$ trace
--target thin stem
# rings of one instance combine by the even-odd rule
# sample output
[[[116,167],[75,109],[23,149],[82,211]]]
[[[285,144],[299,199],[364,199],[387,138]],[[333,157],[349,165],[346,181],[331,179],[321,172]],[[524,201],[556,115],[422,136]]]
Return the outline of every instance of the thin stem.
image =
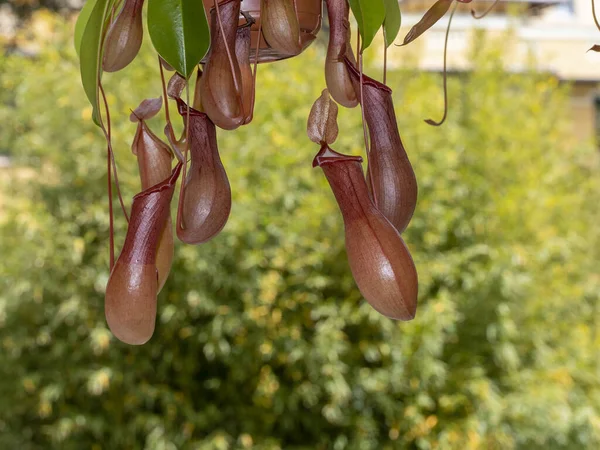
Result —
[[[188,159],[188,155],[190,143],[189,135],[190,125],[190,108],[189,104],[190,104],[189,81],[186,84],[186,101],[187,105],[186,114],[186,140],[184,154],[184,159],[187,163]],[[186,167],[184,167],[184,178],[185,180]]]
[[[219,4],[219,0],[214,0],[214,5],[216,12],[220,31],[225,47],[233,79],[237,97],[241,109],[243,110],[243,102],[241,96],[242,90],[237,77],[233,60],[231,52],[224,33],[223,24],[221,18]]]
[[[296,17],[296,22],[297,20],[299,25],[299,18],[298,13],[297,0],[292,0],[293,2],[295,15]],[[302,40],[301,33],[299,33],[298,38],[298,43],[300,46],[301,48]]]
[[[111,272],[115,262],[114,239],[114,216],[113,207],[112,188],[111,165],[112,156],[111,133],[111,129],[108,106],[101,83],[99,73],[97,73],[96,98],[100,97],[100,91],[104,100],[104,104],[107,116],[108,131],[102,118],[102,113],[98,109],[98,119],[99,125],[103,132],[107,143],[107,190],[109,209],[109,267]],[[102,19],[103,25],[101,33],[100,50],[98,54],[97,62],[100,68],[102,64],[100,54],[101,56],[108,27],[106,23],[106,10],[105,8]],[[114,3],[111,12],[111,22],[113,17],[115,4]]]
[[[487,8],[484,12],[479,15],[477,15],[476,11],[472,8],[471,13],[472,17],[478,20],[483,18],[489,14],[492,10],[499,2],[499,0],[495,0],[492,5]],[[592,1],[592,6],[593,4],[593,0]]]
[[[109,262],[110,260],[109,266],[111,273],[114,266],[115,261],[114,228],[114,216],[113,209],[112,188],[111,165],[111,159],[110,148],[107,144],[107,174],[109,217]]]
[[[169,131],[170,136],[167,136],[171,145],[173,152],[178,160],[182,163],[184,161],[183,157],[180,153],[176,146],[177,141],[174,134],[172,124],[170,117],[168,99],[163,68],[160,57],[158,57],[159,63],[160,73],[162,86],[163,96],[165,107],[165,113],[167,125]]]
[[[111,13],[110,17],[109,24],[112,24],[113,22],[116,9],[117,3],[119,2],[115,2],[112,7],[111,9]]]
[[[357,44],[356,42],[357,50],[357,54],[358,56],[361,52],[361,51],[360,47],[361,43],[360,31],[357,25]],[[356,63],[356,68],[359,69],[359,64],[358,59]]]
[[[171,123],[169,110],[168,99],[165,80],[163,67],[159,56],[158,55],[158,59],[161,79],[163,95],[163,99],[165,104],[165,113],[166,121],[169,126],[171,126]]]
[[[111,158],[115,181],[115,184],[119,200],[122,210],[127,222],[129,223],[129,218],[123,199],[121,192],[120,186],[114,153],[112,145],[111,126],[110,112],[109,109],[106,96],[101,82],[99,82],[99,89],[102,97],[106,112],[107,130],[104,127],[102,128],[105,134],[106,139],[109,152]]]
[[[362,51],[358,53],[358,59],[360,78],[360,96],[361,112],[363,131],[363,135],[365,146],[367,158],[367,165],[368,177],[375,206],[378,207],[378,203],[376,193],[374,187],[374,182],[372,172],[372,166],[370,163],[370,158],[371,150],[367,128],[364,107],[363,75],[363,53]]]
[[[109,27],[106,23],[106,14],[107,12],[105,8],[104,14],[102,18],[103,25],[101,34],[100,47],[100,51],[98,52],[97,63],[99,68],[103,67],[102,66],[102,61],[101,56],[103,53],[106,36]],[[107,132],[102,117],[100,110],[98,112],[98,117],[99,125],[105,135],[108,142],[108,136],[110,136],[110,129],[108,133]],[[99,70],[96,75],[97,84],[96,89],[96,99],[100,97],[101,83],[101,74]],[[105,100],[105,107],[108,115],[108,107]],[[116,3],[112,5],[114,9]]]
[[[386,84],[387,76],[387,56],[388,52],[387,39],[386,31],[385,27],[383,27],[384,45],[384,51],[383,80],[383,84]]]
[[[600,24],[597,17],[595,9],[595,4],[594,0],[591,0],[592,14],[596,26],[600,31]]]
[[[363,54],[361,51],[358,55],[358,59],[360,75],[360,93],[361,113],[363,125],[363,129],[365,148],[366,148],[367,156],[368,157],[370,153],[370,145],[365,118],[364,105],[363,75]]]
[[[256,89],[257,71],[259,55],[260,43],[261,36],[262,30],[262,20],[259,25],[258,33],[258,37],[255,52],[255,57],[253,73],[253,83],[251,103],[251,108],[249,113],[249,117],[253,117],[255,103]]]
[[[126,0],[116,0],[113,4],[111,8],[110,21],[109,19],[108,25],[112,24],[114,22],[115,18],[115,17],[123,8]]]
[[[447,78],[447,55],[448,41],[450,29],[452,21],[456,8],[457,3],[455,2],[449,18],[448,24],[445,37],[444,50],[443,77],[444,104],[444,113],[442,119],[438,122],[431,119],[424,120],[427,124],[434,126],[439,126],[443,124],[447,118],[448,108]]]
[[[183,171],[182,176],[182,180],[180,186],[180,194],[179,192],[180,200],[179,202],[181,206],[184,201],[184,189],[186,181],[187,173],[188,152],[190,143],[189,136],[190,107],[189,104],[190,100],[189,89],[189,80],[186,80],[186,125],[185,130],[186,138],[185,142],[184,159]],[[177,213],[177,223],[180,228],[185,230],[185,225],[183,222],[182,211],[183,207],[179,207]]]

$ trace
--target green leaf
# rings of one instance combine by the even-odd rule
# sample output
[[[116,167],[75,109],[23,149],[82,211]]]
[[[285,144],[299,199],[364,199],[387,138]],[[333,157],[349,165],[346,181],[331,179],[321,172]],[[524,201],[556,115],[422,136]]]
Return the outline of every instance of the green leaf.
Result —
[[[362,41],[361,51],[362,51],[369,47],[382,24],[386,16],[386,8],[384,4],[384,0],[348,0],[354,16],[357,21]]]
[[[162,58],[178,72],[186,78],[190,76],[208,50],[210,43],[210,32],[202,1],[196,0],[150,0],[148,4],[148,28],[153,45]]]
[[[96,4],[91,12],[81,39],[80,54],[80,67],[82,83],[87,96],[93,108],[93,119],[96,124],[100,126],[99,101],[99,91],[98,87],[101,75],[101,59],[103,30],[106,18],[115,0],[96,0]]]
[[[383,25],[385,33],[385,44],[387,48],[393,43],[399,32],[401,24],[401,13],[398,0],[384,0],[385,10],[386,8],[386,14],[385,19]]]
[[[74,32],[74,43],[77,54],[80,55],[80,50],[83,34],[91,14],[98,0],[87,0],[80,13],[76,22]]]

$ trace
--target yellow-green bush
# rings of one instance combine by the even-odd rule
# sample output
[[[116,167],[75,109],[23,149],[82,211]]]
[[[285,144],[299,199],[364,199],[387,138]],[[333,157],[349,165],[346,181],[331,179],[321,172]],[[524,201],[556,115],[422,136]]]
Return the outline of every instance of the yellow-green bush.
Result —
[[[13,449],[458,449],[597,449],[600,445],[600,383],[598,377],[598,247],[600,227],[597,157],[591,149],[572,149],[566,91],[554,79],[537,74],[510,75],[503,71],[498,43],[483,39],[472,54],[476,69],[450,81],[450,118],[442,128],[430,128],[421,120],[439,112],[440,78],[408,70],[389,73],[401,132],[420,183],[419,208],[405,236],[420,272],[420,303],[416,320],[401,324],[382,318],[360,299],[345,262],[342,222],[322,173],[310,165],[317,148],[305,136],[305,119],[324,84],[322,47],[314,47],[297,59],[260,67],[255,122],[235,132],[219,132],[220,149],[234,192],[233,214],[224,232],[208,244],[197,247],[178,245],[173,272],[161,296],[156,334],[148,345],[139,348],[123,345],[110,336],[103,317],[103,289],[108,276],[108,224],[104,144],[81,88],[68,26],[52,18],[36,56],[5,53],[0,59],[0,153],[11,154],[15,167],[3,171],[0,258],[0,448]],[[148,50],[122,74],[106,77],[123,191],[127,200],[139,190],[135,159],[128,148],[136,128],[126,117],[142,98],[161,94],[156,61]],[[341,112],[338,151],[359,153],[362,147],[359,110]],[[126,226],[120,217],[117,224],[119,246]]]

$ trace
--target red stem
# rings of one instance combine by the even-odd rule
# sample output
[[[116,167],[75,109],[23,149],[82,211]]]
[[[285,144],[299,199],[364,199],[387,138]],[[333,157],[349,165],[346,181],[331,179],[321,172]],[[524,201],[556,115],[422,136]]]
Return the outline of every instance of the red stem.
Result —
[[[183,167],[182,180],[180,186],[180,192],[179,194],[181,201],[178,203],[183,204],[184,200],[184,189],[186,181],[188,158],[187,159],[190,142],[189,137],[190,110],[189,81],[188,79],[186,82],[186,130],[185,128],[186,136]],[[183,223],[182,210],[183,208],[179,207],[177,213],[177,223],[182,228],[180,229],[185,229],[185,224]]]
[[[129,223],[129,219],[123,199],[121,192],[117,169],[112,144],[111,129],[111,125],[110,114],[106,96],[101,82],[99,82],[99,89],[101,93],[103,100],[106,112],[106,116],[107,126],[108,131],[103,127],[112,163],[113,170],[115,179],[115,184],[119,200],[122,210],[127,222]]]
[[[384,43],[384,56],[383,77],[383,84],[386,84],[387,76],[387,52],[388,54],[387,37],[385,27],[383,27]]]
[[[163,95],[163,97],[165,105],[165,112],[166,120],[167,124],[171,126],[171,123],[169,111],[168,99],[165,80],[163,67],[159,56],[158,55],[158,59],[161,79]]]
[[[110,272],[113,269],[115,261],[114,238],[114,218],[112,196],[112,190],[111,167],[111,160],[110,149],[107,144],[107,175],[108,193],[109,215],[109,236]]]
[[[367,169],[375,206],[378,207],[377,197],[375,191],[373,178],[372,171],[372,166],[369,162],[370,154],[370,144],[368,134],[364,108],[363,78],[363,52],[359,50],[358,55],[358,61],[360,77],[359,84],[360,82],[360,97],[361,113],[363,130],[363,134],[366,152],[367,160],[368,164]],[[360,36],[358,44],[360,47]]]
[[[360,31],[357,26],[357,54],[359,54],[361,53],[360,44],[361,40],[360,35]],[[357,59],[356,66],[356,68],[359,69],[359,64]]]
[[[255,51],[255,58],[253,74],[253,83],[252,96],[251,105],[250,116],[252,116],[254,112],[256,89],[257,71],[259,55],[260,42],[262,30],[262,20],[259,25],[257,43]]]
[[[162,87],[163,96],[165,107],[165,111],[166,121],[171,131],[171,136],[174,142],[176,142],[170,117],[168,99],[165,80],[163,67],[161,61],[160,56],[158,56]],[[171,145],[173,152],[177,158],[181,162],[185,162],[180,153],[177,148],[173,145]]]

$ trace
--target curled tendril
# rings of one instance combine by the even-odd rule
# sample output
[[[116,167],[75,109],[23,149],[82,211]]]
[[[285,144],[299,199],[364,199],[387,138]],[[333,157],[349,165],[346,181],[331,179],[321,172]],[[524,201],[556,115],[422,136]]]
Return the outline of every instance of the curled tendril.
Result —
[[[478,20],[483,18],[489,14],[499,2],[499,0],[495,0],[486,10],[479,15],[477,15],[476,11],[472,8],[471,13],[472,17]]]
[[[596,26],[600,31],[600,24],[597,17],[595,9],[595,4],[594,0],[591,0],[592,14]]]
[[[439,126],[443,124],[447,118],[448,108],[447,81],[447,55],[448,41],[450,29],[453,17],[456,10],[456,3],[455,3],[450,14],[447,28],[445,37],[444,50],[443,77],[444,104],[444,113],[442,119],[438,122],[431,119],[426,119],[425,122],[430,125],[435,126]]]

